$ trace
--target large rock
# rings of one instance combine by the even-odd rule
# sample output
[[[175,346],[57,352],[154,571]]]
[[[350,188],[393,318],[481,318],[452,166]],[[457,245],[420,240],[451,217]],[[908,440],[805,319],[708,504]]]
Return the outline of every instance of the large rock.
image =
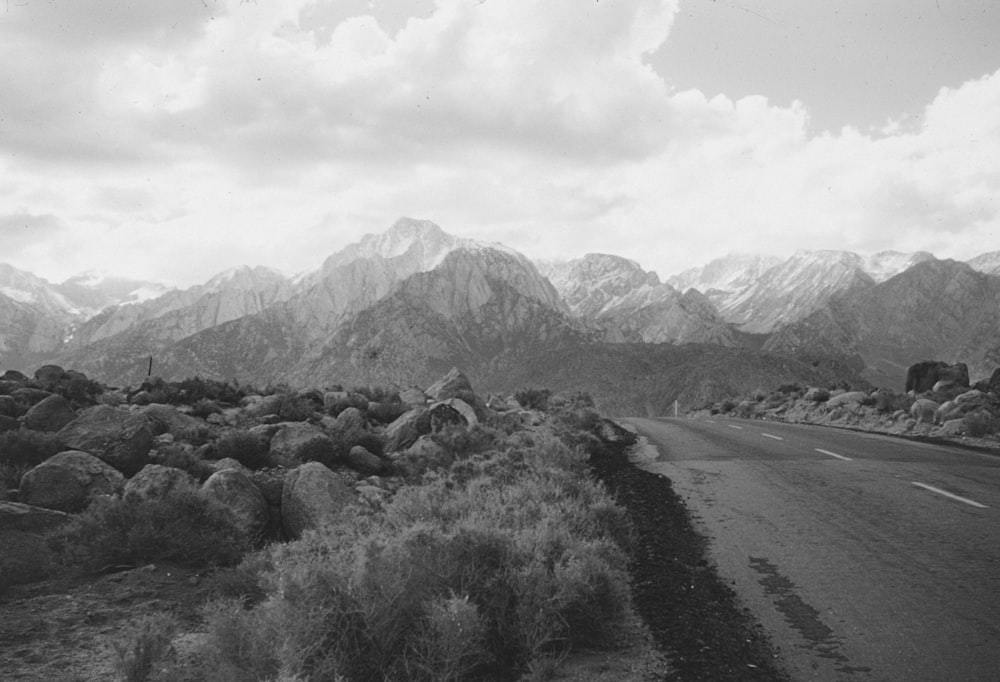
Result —
[[[458,426],[463,427],[468,426],[468,421],[458,410],[444,402],[435,402],[429,409],[431,420],[431,431],[436,432],[450,426]]]
[[[50,364],[40,367],[35,371],[34,376],[35,381],[48,387],[54,387],[65,377],[66,373],[62,367]]]
[[[154,438],[145,416],[132,414],[106,405],[98,405],[84,411],[57,433],[58,439],[68,447],[95,455],[128,476],[134,475],[147,463],[149,450],[154,446]]]
[[[60,527],[72,518],[68,513],[17,502],[0,501],[0,533],[12,531],[37,534],[44,534]]]
[[[23,387],[15,390],[10,394],[15,400],[19,404],[25,407],[30,407],[55,394],[41,389],[28,387]]]
[[[323,458],[329,456],[333,452],[334,446],[330,438],[319,428],[308,423],[290,422],[285,424],[275,433],[270,442],[269,454],[272,462],[283,466],[294,467],[304,462]]]
[[[280,409],[284,396],[277,394],[267,396],[251,395],[246,397],[241,401],[247,414],[254,417],[259,417],[270,414],[276,414]]]
[[[25,473],[20,483],[20,501],[30,505],[67,512],[80,512],[98,495],[116,495],[122,492],[124,485],[124,478],[121,473],[96,457],[85,452],[75,451],[65,451],[53,456]]]
[[[839,407],[849,405],[854,405],[859,404],[868,397],[866,393],[858,391],[852,391],[839,394],[832,397],[827,401],[827,406],[831,408]]]
[[[14,398],[8,395],[0,395],[0,416],[16,417],[18,414],[17,404]]]
[[[0,433],[4,433],[10,431],[17,431],[21,426],[21,422],[13,417],[0,415]]]
[[[323,402],[324,410],[333,416],[337,416],[346,409],[353,407],[363,411],[367,409],[369,402],[367,398],[361,394],[353,392],[334,391],[325,393],[323,397]]]
[[[964,363],[957,363],[953,365],[939,361],[924,361],[910,366],[907,371],[905,391],[919,393],[930,391],[938,381],[952,381],[961,387],[969,387],[969,381],[968,366]]]
[[[124,484],[124,498],[128,500],[161,499],[176,491],[196,489],[197,484],[191,475],[181,469],[155,464],[148,464]]]
[[[285,533],[289,538],[299,538],[305,530],[319,528],[334,521],[339,513],[353,498],[352,490],[335,474],[325,466],[317,462],[309,462],[288,473],[285,479],[282,497],[282,520]]]
[[[367,450],[366,448],[360,445],[355,445],[350,450],[347,459],[348,466],[357,471],[365,475],[370,475],[382,473],[385,467],[381,458]]]
[[[934,422],[936,412],[939,408],[939,404],[932,400],[926,399],[918,399],[910,406],[910,416],[914,418],[918,424],[925,423],[930,424]]]
[[[365,415],[356,407],[351,406],[346,408],[340,412],[336,419],[336,428],[343,431],[348,431],[356,429],[363,429],[366,424]]]
[[[935,412],[934,422],[938,424],[943,424],[948,421],[959,418],[962,413],[962,406],[950,400],[941,404]]]
[[[401,402],[411,407],[425,407],[428,401],[427,396],[424,392],[417,387],[411,386],[401,390],[399,394]]]
[[[206,429],[205,424],[197,418],[181,413],[171,405],[155,403],[143,407],[141,411],[147,418],[154,436],[169,433],[179,440],[185,439],[189,440],[195,439],[198,434]]]
[[[24,423],[27,428],[38,431],[49,432],[57,432],[76,418],[76,413],[68,401],[60,395],[52,395],[31,407],[25,415]]]
[[[488,414],[488,409],[482,399],[476,395],[468,378],[456,368],[454,368],[427,389],[426,394],[434,401],[442,401],[452,398],[460,398],[470,404],[481,419],[485,419]]]
[[[202,487],[202,493],[217,500],[233,511],[237,526],[251,542],[258,543],[263,539],[268,525],[269,513],[267,499],[245,473],[232,469],[224,469],[215,473],[206,480]]]
[[[387,452],[396,452],[410,447],[421,436],[431,432],[431,423],[429,411],[425,408],[413,408],[388,425],[385,432]]]
[[[475,426],[480,422],[477,414],[473,407],[463,400],[458,398],[449,398],[439,402],[453,409],[461,415],[468,426]],[[433,405],[431,409],[433,415]]]

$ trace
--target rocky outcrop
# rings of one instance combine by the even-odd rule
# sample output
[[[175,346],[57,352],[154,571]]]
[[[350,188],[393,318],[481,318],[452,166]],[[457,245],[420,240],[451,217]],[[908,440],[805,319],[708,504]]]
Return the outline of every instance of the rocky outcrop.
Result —
[[[66,512],[80,512],[98,495],[116,495],[122,492],[124,485],[124,478],[121,473],[99,459],[85,452],[75,451],[66,451],[53,456],[25,473],[21,481],[20,500],[26,504]]]
[[[332,471],[318,462],[308,462],[289,472],[284,481],[281,510],[283,526],[286,536],[294,539],[300,537],[305,530],[319,528],[334,521],[339,513],[354,498],[351,489]]]
[[[154,444],[152,432],[145,417],[104,405],[98,405],[84,411],[57,433],[57,438],[69,448],[91,453],[128,476],[136,474],[147,463],[148,455]]]

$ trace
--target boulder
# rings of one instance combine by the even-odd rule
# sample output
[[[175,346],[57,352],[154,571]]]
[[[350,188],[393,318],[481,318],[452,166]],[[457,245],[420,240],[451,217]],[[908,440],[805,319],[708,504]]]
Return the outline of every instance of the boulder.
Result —
[[[430,437],[425,435],[417,439],[412,445],[402,452],[396,454],[393,458],[393,464],[403,475],[412,478],[418,477],[429,469],[450,465],[454,458],[441,446]]]
[[[859,391],[852,391],[839,394],[830,398],[827,402],[827,406],[832,408],[859,404],[868,397],[866,393]]]
[[[205,424],[198,419],[182,413],[171,405],[155,403],[146,406],[140,411],[147,419],[154,435],[169,433],[176,439],[190,439],[201,431],[205,431]]]
[[[154,400],[152,393],[145,390],[140,390],[131,396],[129,400],[129,404],[137,406],[146,406],[152,404]]]
[[[325,393],[323,397],[323,409],[333,416],[337,416],[345,410],[352,407],[362,411],[367,409],[369,401],[364,395],[353,392],[334,391]]]
[[[403,450],[411,446],[422,435],[430,433],[431,429],[430,411],[425,408],[413,408],[388,425],[385,432],[387,452],[394,452]]]
[[[380,458],[369,451],[361,445],[355,445],[350,450],[347,459],[348,466],[362,474],[366,475],[379,474],[384,470],[384,463]]]
[[[940,361],[924,361],[910,366],[907,371],[905,388],[906,392],[912,391],[919,393],[930,391],[938,381],[952,381],[961,387],[969,387],[969,381],[968,366],[964,363],[957,363],[953,365]]]
[[[910,416],[916,420],[917,424],[926,423],[933,423],[937,409],[939,408],[939,404],[934,401],[927,399],[917,399],[910,407]]]
[[[66,373],[62,367],[52,364],[41,366],[36,370],[34,374],[35,381],[45,386],[54,387],[65,377]]]
[[[51,392],[39,389],[27,387],[23,387],[15,390],[11,393],[11,397],[13,397],[17,403],[23,406],[28,407],[32,406],[53,395]]]
[[[470,404],[481,419],[485,419],[489,411],[482,399],[476,395],[468,378],[456,368],[453,368],[424,392],[434,401],[442,401],[452,398],[460,398]]]
[[[145,416],[132,414],[106,405],[98,405],[84,411],[57,433],[58,439],[68,447],[93,454],[128,476],[134,475],[147,463],[149,450],[153,447],[153,434]]]
[[[942,423],[937,432],[938,435],[960,435],[964,433],[964,420],[960,418],[956,418],[954,419],[950,419]]]
[[[258,543],[263,539],[268,525],[269,515],[267,500],[246,474],[234,469],[224,469],[215,473],[206,480],[202,487],[202,493],[221,502],[233,512],[237,526],[252,543]]]
[[[426,394],[417,387],[411,386],[400,391],[399,394],[401,402],[412,407],[425,407],[428,401]]]
[[[122,492],[124,485],[124,478],[121,473],[96,457],[85,452],[75,451],[64,451],[50,458],[25,473],[20,483],[20,501],[30,505],[72,513],[82,511],[97,495],[116,495]]]
[[[210,463],[210,465],[216,472],[226,470],[235,470],[248,475],[251,471],[239,461],[231,457],[227,457]]]
[[[336,419],[336,428],[343,431],[347,431],[355,429],[363,429],[366,424],[365,415],[356,407],[351,406],[340,412]]]
[[[0,415],[0,433],[18,430],[21,426],[21,422],[13,417]]]
[[[31,407],[25,415],[24,423],[27,428],[37,431],[50,432],[57,432],[69,423],[76,417],[76,413],[68,401],[60,395],[51,395]]]
[[[0,378],[4,381],[13,382],[21,384],[26,383],[28,377],[18,370],[6,370]]]
[[[17,404],[14,398],[8,395],[0,395],[0,416],[16,417],[18,414]]]
[[[283,527],[287,536],[294,539],[300,537],[305,530],[319,528],[334,521],[339,513],[353,498],[352,490],[332,471],[318,462],[310,462],[300,466],[288,473],[284,483],[281,508]]]
[[[811,387],[806,392],[803,397],[804,400],[817,403],[820,402],[825,402],[830,399],[830,393],[827,389],[818,387]]]
[[[955,397],[954,402],[958,404],[964,404],[969,403],[974,404],[978,404],[985,399],[986,395],[982,390],[972,389]]]
[[[289,471],[285,469],[275,468],[277,469],[266,469],[249,472],[248,476],[261,492],[269,504],[273,506],[280,506],[283,492],[284,481]]]
[[[301,463],[326,457],[330,455],[334,449],[333,442],[320,428],[307,423],[290,422],[283,424],[270,441],[269,454],[274,463],[290,467],[294,467]]]
[[[452,426],[468,427],[468,422],[462,414],[453,407],[444,402],[436,402],[429,409],[432,433],[447,427]]]
[[[949,400],[941,404],[935,412],[934,422],[938,424],[943,424],[948,421],[957,418],[961,416],[962,412],[962,407],[953,401]]]
[[[254,417],[260,417],[271,414],[276,414],[279,410],[281,406],[283,398],[281,395],[276,394],[267,396],[252,395],[248,396],[243,400],[244,408],[247,414]]]
[[[475,410],[468,403],[461,399],[457,398],[449,398],[438,403],[446,405],[457,411],[465,420],[468,426],[473,426],[479,423],[479,419]],[[433,414],[433,406],[431,409]]]
[[[125,483],[123,496],[127,500],[158,499],[162,498],[173,492],[181,490],[195,490],[197,483],[186,471],[172,467],[155,464],[148,464],[134,476]]]

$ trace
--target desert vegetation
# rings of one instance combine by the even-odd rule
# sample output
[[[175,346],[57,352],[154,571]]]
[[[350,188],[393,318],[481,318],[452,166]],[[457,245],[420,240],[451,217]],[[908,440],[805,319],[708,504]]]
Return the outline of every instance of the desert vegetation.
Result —
[[[200,587],[197,605],[177,614],[156,608],[119,622],[103,661],[92,661],[92,673],[128,680],[434,680],[548,678],[574,651],[631,647],[642,632],[631,602],[628,555],[634,539],[630,519],[593,477],[587,460],[611,430],[585,394],[553,395],[542,389],[526,389],[508,397],[478,397],[465,377],[454,370],[427,390],[329,386],[322,390],[256,389],[233,382],[148,380],[137,388],[114,389],[50,365],[32,378],[8,372],[0,381],[0,405],[7,410],[9,431],[0,434],[0,459],[4,481],[0,533],[9,549],[0,560],[0,580],[7,599],[48,577],[51,591],[166,565]],[[1,661],[8,671],[26,664],[15,651]]]

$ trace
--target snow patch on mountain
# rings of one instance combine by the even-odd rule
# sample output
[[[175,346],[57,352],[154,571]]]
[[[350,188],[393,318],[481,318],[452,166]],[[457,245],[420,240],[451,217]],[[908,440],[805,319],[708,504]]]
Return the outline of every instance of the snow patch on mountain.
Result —
[[[1000,251],[992,251],[980,255],[966,262],[972,267],[972,268],[983,273],[993,275],[1000,275]]]

